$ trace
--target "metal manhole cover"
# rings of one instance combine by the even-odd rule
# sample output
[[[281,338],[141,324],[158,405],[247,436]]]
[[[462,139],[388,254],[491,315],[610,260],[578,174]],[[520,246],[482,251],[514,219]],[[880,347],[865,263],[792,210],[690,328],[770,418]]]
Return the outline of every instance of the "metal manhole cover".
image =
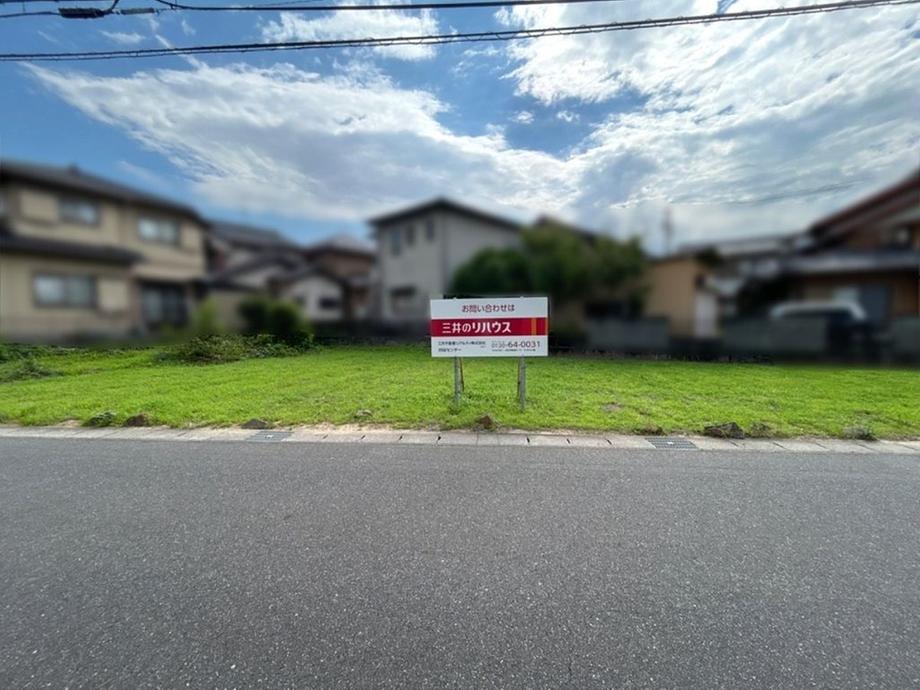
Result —
[[[684,450],[694,450],[698,449],[696,445],[688,439],[679,437],[646,437],[647,441],[656,448],[661,449]]]
[[[284,431],[278,431],[264,430],[258,432],[247,438],[248,441],[267,442],[280,441],[292,435],[292,432]]]

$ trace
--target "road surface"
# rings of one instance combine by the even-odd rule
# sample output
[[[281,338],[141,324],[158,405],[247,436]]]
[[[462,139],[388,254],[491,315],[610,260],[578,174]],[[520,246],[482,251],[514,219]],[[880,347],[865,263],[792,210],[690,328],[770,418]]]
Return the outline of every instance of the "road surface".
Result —
[[[469,687],[917,687],[920,675],[920,456],[605,449],[202,442],[2,438],[0,453],[0,687],[339,687],[374,686]]]

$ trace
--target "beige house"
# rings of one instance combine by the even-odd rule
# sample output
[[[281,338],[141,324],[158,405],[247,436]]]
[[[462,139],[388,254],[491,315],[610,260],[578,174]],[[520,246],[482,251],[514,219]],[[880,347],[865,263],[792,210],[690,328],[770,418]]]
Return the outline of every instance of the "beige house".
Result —
[[[146,333],[168,325],[179,326],[186,322],[194,296],[193,285],[206,274],[204,223],[193,208],[88,174],[75,167],[62,168],[2,160],[0,164],[0,338],[8,340],[71,340],[77,338],[117,338]]]
[[[694,255],[680,254],[659,259],[651,264],[647,278],[648,291],[644,309],[646,316],[654,318],[667,318],[671,335],[686,338],[712,338],[718,335],[719,308],[717,295],[710,286],[712,272],[711,267]]]

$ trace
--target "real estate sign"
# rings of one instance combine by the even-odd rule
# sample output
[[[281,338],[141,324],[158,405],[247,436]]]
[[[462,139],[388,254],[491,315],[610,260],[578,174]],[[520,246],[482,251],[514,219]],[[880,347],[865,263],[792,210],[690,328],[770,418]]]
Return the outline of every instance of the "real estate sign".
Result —
[[[548,356],[548,299],[544,297],[522,297],[517,298],[461,299],[432,299],[430,303],[430,319],[431,353],[433,357],[499,357]]]

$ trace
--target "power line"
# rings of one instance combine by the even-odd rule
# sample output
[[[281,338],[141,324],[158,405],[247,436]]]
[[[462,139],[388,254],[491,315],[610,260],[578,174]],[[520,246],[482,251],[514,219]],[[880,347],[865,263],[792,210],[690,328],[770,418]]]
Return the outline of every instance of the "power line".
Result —
[[[479,1],[463,0],[450,0],[442,2],[366,4],[312,5],[293,6],[289,3],[281,3],[261,5],[189,5],[169,0],[152,0],[173,10],[192,11],[320,11],[363,11],[436,9],[441,10],[533,5],[559,5],[593,3],[620,2],[625,0],[483,0]]]
[[[121,0],[113,0],[112,5],[106,9],[102,9],[91,7],[74,7],[60,8],[58,11],[60,15],[65,18],[76,19],[94,19],[103,17],[112,14]]]
[[[54,16],[59,17],[60,15],[57,11],[49,10],[43,11],[25,11],[16,13],[0,14],[0,19],[9,18],[34,17],[37,16]]]
[[[533,5],[561,5],[595,3],[620,2],[625,0],[450,0],[443,2],[364,4],[348,4],[340,5],[320,4],[302,4],[311,0],[291,0],[262,5],[188,5],[168,0],[152,0],[172,11],[265,12],[289,12],[293,11],[312,12],[408,10],[424,10],[429,9],[446,10],[503,7]],[[88,8],[61,8],[57,10],[33,11],[0,15],[0,19],[36,16],[51,16],[58,15],[65,18],[75,18],[73,13],[77,12],[80,18],[98,18],[107,14],[129,15],[134,14],[155,14],[165,10],[156,8],[135,8],[102,13]],[[67,0],[24,0],[32,2],[62,2]],[[0,0],[0,4],[4,4],[23,0]],[[313,0],[314,3],[322,0]],[[92,2],[101,0],[88,0]]]
[[[435,45],[468,42],[487,42],[612,32],[771,18],[825,13],[874,7],[919,4],[920,0],[848,0],[807,6],[753,10],[731,13],[659,18],[574,26],[426,35],[377,38],[353,38],[263,43],[218,44],[182,47],[48,53],[0,53],[0,61],[74,61],[232,53],[240,53],[358,47],[385,47],[401,45]]]
[[[103,9],[92,7],[61,7],[56,10],[30,11],[0,15],[0,19],[41,16],[57,16],[68,19],[98,19],[113,14],[131,14],[152,13],[158,11],[154,9],[147,10],[141,9],[115,10],[121,0],[113,0],[110,7]],[[51,0],[57,2],[61,0]]]

